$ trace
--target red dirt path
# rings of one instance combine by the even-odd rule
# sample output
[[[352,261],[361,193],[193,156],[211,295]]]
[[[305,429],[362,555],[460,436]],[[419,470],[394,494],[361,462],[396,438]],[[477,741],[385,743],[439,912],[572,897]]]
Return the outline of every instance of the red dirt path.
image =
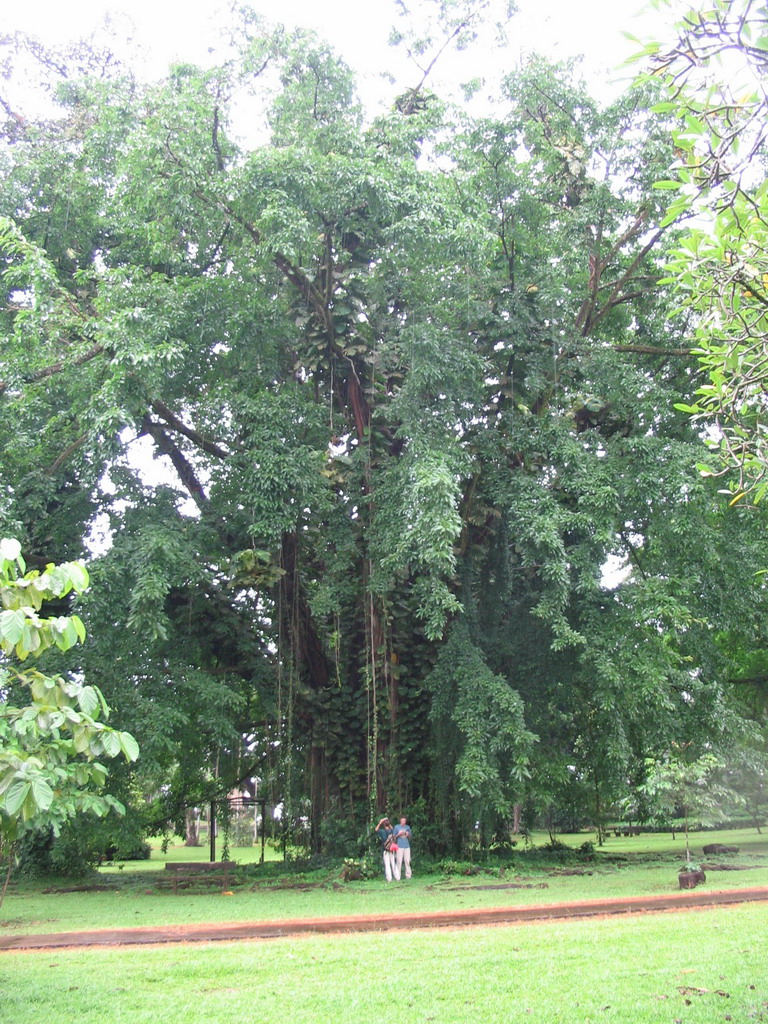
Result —
[[[0,935],[0,952],[68,947],[83,947],[269,939],[304,934],[339,933],[496,924],[514,924],[611,915],[687,910],[768,900],[768,886],[755,888],[705,892],[691,891],[658,896],[647,896],[516,907],[457,910],[425,914],[411,913],[255,922],[239,922],[216,924],[174,925],[165,927],[108,929],[93,931],[27,935]]]

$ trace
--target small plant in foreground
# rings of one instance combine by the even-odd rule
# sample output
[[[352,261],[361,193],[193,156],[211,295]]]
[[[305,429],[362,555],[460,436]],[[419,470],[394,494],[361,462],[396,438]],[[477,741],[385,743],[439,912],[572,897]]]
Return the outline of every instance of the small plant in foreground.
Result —
[[[378,867],[374,868],[370,861],[366,858],[357,859],[349,858],[345,858],[342,865],[341,876],[344,881],[351,881],[368,880],[378,878],[380,874]]]

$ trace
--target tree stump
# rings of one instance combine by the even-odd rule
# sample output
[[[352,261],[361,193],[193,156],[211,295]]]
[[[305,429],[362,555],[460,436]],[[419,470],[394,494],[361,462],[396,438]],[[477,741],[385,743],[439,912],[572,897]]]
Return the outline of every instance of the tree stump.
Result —
[[[703,870],[697,868],[693,868],[688,870],[683,870],[678,873],[679,889],[693,889],[699,884],[706,881],[706,876]]]
[[[703,846],[703,852],[708,855],[715,854],[735,854],[739,852],[739,847],[735,845],[730,845],[718,843],[714,843]]]

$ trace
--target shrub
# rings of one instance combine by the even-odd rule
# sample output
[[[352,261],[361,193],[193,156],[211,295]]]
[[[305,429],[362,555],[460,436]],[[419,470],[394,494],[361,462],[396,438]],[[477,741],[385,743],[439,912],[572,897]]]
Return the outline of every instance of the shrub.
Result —
[[[359,858],[370,852],[366,825],[361,820],[354,818],[346,818],[329,816],[320,824],[320,830],[323,852],[327,857],[346,858]]]
[[[20,844],[18,870],[28,876],[46,876],[55,875],[68,878],[82,878],[104,861],[119,860],[146,860],[150,858],[151,848],[144,838],[135,819],[94,819],[91,815],[80,814],[66,824],[58,837],[54,835],[52,827],[31,831],[23,837]]]
[[[18,860],[16,869],[18,874],[30,877],[45,876],[53,873],[51,855],[54,839],[53,831],[51,827],[42,829],[28,831],[21,839],[18,845],[17,852]]]
[[[573,853],[572,848],[555,838],[551,838],[548,843],[544,844],[541,848],[544,852],[569,855]]]
[[[359,859],[345,858],[341,870],[341,876],[344,881],[352,881],[376,879],[380,876],[381,872],[378,866],[375,867],[368,858],[363,857]]]
[[[107,850],[107,859],[125,861],[130,861],[149,860],[151,856],[151,846],[147,841],[139,839],[135,841],[132,845],[119,845],[111,850]]]
[[[460,861],[447,859],[439,862],[439,868],[442,873],[447,876],[461,875],[468,876],[478,873],[479,869],[468,861]]]

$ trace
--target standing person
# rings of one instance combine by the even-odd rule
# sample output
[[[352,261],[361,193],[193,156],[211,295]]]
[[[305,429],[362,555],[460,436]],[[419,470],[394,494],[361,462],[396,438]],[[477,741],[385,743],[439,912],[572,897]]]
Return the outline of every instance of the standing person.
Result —
[[[405,867],[405,879],[411,879],[411,864],[410,860],[411,850],[410,845],[411,829],[407,822],[407,818],[403,816],[393,830],[393,836],[397,845],[395,868],[394,878],[399,881],[401,877],[403,864]]]
[[[388,817],[383,817],[376,827],[375,832],[381,841],[385,878],[387,882],[391,882],[395,875],[396,863],[396,848],[393,838],[393,827]]]

